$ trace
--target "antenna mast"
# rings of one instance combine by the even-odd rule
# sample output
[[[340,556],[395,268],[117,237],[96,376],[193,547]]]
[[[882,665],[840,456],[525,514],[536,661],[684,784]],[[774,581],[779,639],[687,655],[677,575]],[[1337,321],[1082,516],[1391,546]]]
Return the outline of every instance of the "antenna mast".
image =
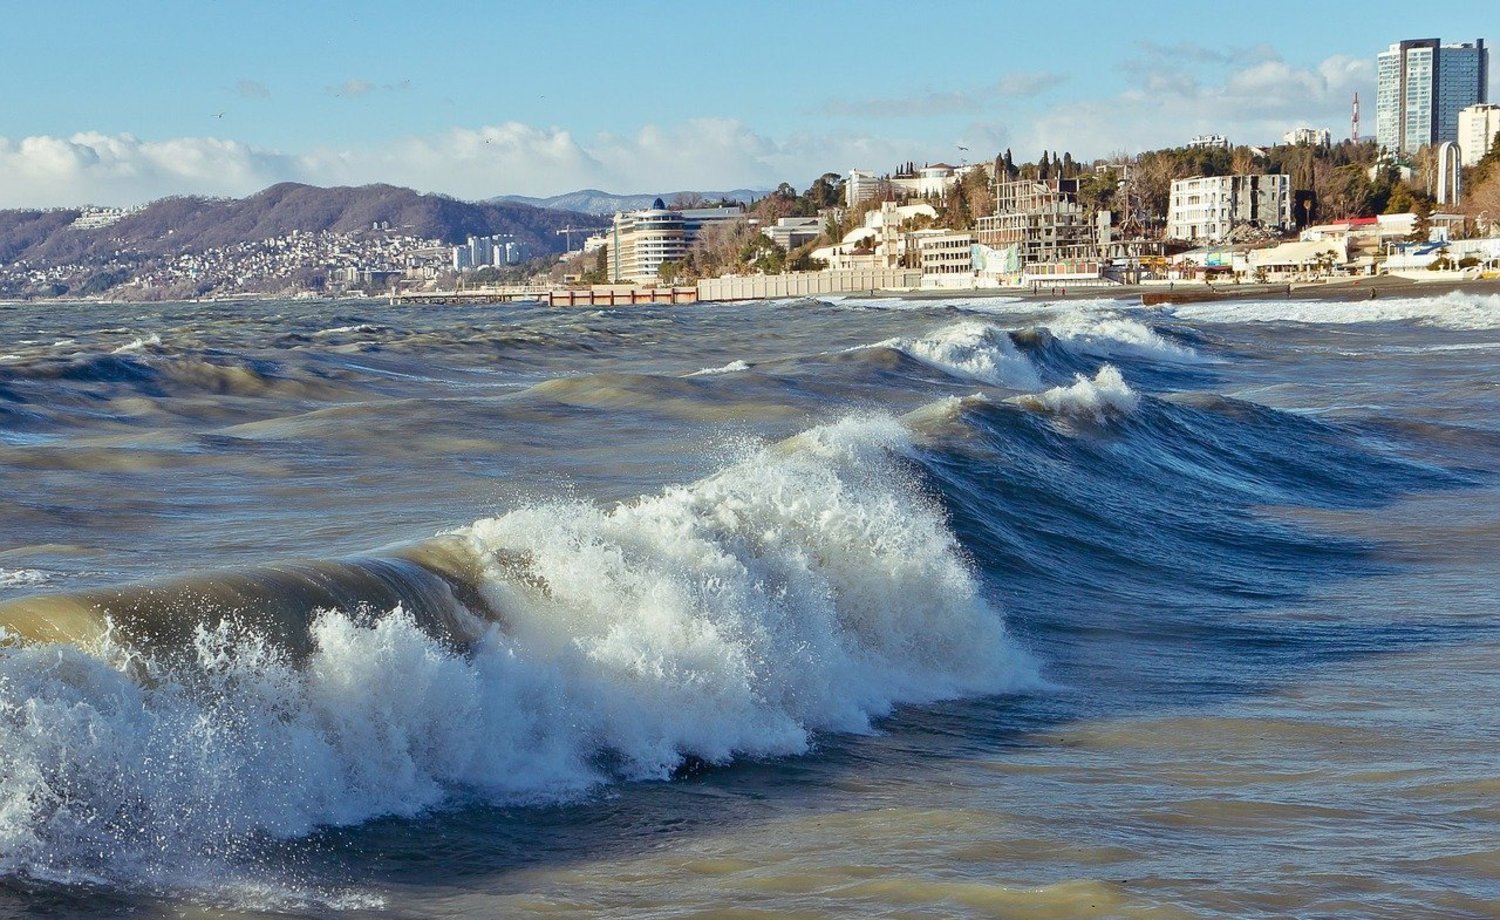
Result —
[[[1359,125],[1360,121],[1359,114],[1359,101],[1357,91],[1353,95],[1351,119],[1351,140],[1357,144],[1360,139],[1360,134]]]

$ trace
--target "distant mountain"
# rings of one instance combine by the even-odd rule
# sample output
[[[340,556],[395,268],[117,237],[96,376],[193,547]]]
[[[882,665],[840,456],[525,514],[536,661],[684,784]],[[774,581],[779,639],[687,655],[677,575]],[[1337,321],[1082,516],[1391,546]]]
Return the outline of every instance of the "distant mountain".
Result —
[[[562,252],[566,239],[554,232],[570,225],[588,225],[598,220],[591,215],[510,202],[468,202],[387,185],[326,188],[284,182],[242,199],[178,197],[159,200],[107,227],[85,231],[69,227],[77,211],[0,211],[0,266],[24,259],[33,264],[84,263],[103,260],[123,250],[146,257],[198,251],[283,236],[290,232],[355,232],[388,222],[390,230],[455,244],[472,235],[510,234],[536,253]]]
[[[696,192],[688,191],[639,194],[614,194],[594,189],[587,189],[544,198],[511,195],[490,199],[491,202],[505,202],[530,205],[536,207],[563,210],[607,217],[617,212],[648,208],[657,197],[669,204],[678,199],[700,198],[709,202],[716,202],[725,198],[746,203],[765,197],[769,190],[740,189],[729,191]]]

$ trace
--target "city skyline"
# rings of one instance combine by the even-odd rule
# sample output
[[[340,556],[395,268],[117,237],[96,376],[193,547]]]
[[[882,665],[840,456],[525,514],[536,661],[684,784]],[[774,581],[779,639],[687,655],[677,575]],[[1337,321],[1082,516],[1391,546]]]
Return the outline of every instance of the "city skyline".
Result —
[[[1450,41],[1493,40],[1482,3],[1373,4],[1349,22],[1302,28],[1302,5],[1268,2],[1230,29],[1187,4],[1156,4],[1148,15],[1101,4],[1077,4],[1065,18],[1051,10],[956,2],[933,8],[884,2],[799,7],[775,2],[746,11],[661,2],[627,10],[603,5],[537,8],[450,2],[436,16],[393,3],[316,5],[166,2],[142,8],[87,2],[45,6],[13,4],[6,17],[18,46],[9,59],[6,117],[0,121],[0,207],[135,204],[170,194],[245,195],[281,180],[347,186],[385,182],[472,200],[512,194],[545,196],[587,187],[627,193],[805,184],[825,170],[888,169],[900,161],[981,159],[1008,147],[1027,160],[1047,149],[1092,158],[1182,144],[1196,134],[1217,133],[1245,143],[1271,143],[1300,126],[1348,136],[1349,98],[1359,91],[1364,108],[1363,136],[1375,136],[1376,56],[1394,41],[1435,36]]]

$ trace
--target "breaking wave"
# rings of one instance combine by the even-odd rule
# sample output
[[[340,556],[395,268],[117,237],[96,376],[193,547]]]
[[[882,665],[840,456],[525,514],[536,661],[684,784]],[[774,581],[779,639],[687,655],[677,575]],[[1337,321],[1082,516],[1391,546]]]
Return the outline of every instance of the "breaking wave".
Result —
[[[999,327],[977,321],[965,321],[942,329],[921,338],[911,339],[901,338],[891,339],[866,347],[895,349],[927,365],[950,375],[996,386],[1018,389],[1034,389],[1042,384],[1035,368],[1026,356],[1018,350],[1007,332]]]
[[[439,808],[461,790],[508,802],[556,801],[616,779],[668,778],[684,763],[801,754],[819,732],[862,732],[898,704],[1018,690],[1034,685],[1036,670],[989,605],[945,520],[909,473],[910,433],[897,419],[852,418],[759,450],[703,480],[605,510],[579,501],[529,507],[477,522],[443,539],[463,545],[479,573],[476,591],[407,592],[390,608],[353,605],[283,615],[276,634],[223,611],[201,588],[138,591],[134,603],[149,607],[130,630],[101,618],[98,639],[75,644],[24,642],[15,628],[35,606],[0,606],[0,696],[0,871],[60,879],[176,884],[245,860],[258,839],[299,837],[317,828]],[[237,581],[223,593],[245,609],[257,584],[291,597],[325,597],[335,575],[312,572]],[[395,575],[366,564],[366,575],[389,587]]]
[[[1025,408],[1068,416],[1086,416],[1101,421],[1110,413],[1130,413],[1139,406],[1140,397],[1124,380],[1120,372],[1111,365],[1106,365],[1091,379],[1079,373],[1072,385],[1052,388],[1041,393],[1016,397],[1012,400]]]

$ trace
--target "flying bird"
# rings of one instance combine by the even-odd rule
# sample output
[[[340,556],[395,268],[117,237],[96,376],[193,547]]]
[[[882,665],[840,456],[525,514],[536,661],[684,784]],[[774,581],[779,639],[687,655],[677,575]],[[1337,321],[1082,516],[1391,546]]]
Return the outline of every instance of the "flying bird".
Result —
[[[968,151],[969,149],[968,147],[960,144],[956,145],[958,150],[964,151]]]
[[[222,119],[226,113],[221,112],[213,115],[212,117]]]

